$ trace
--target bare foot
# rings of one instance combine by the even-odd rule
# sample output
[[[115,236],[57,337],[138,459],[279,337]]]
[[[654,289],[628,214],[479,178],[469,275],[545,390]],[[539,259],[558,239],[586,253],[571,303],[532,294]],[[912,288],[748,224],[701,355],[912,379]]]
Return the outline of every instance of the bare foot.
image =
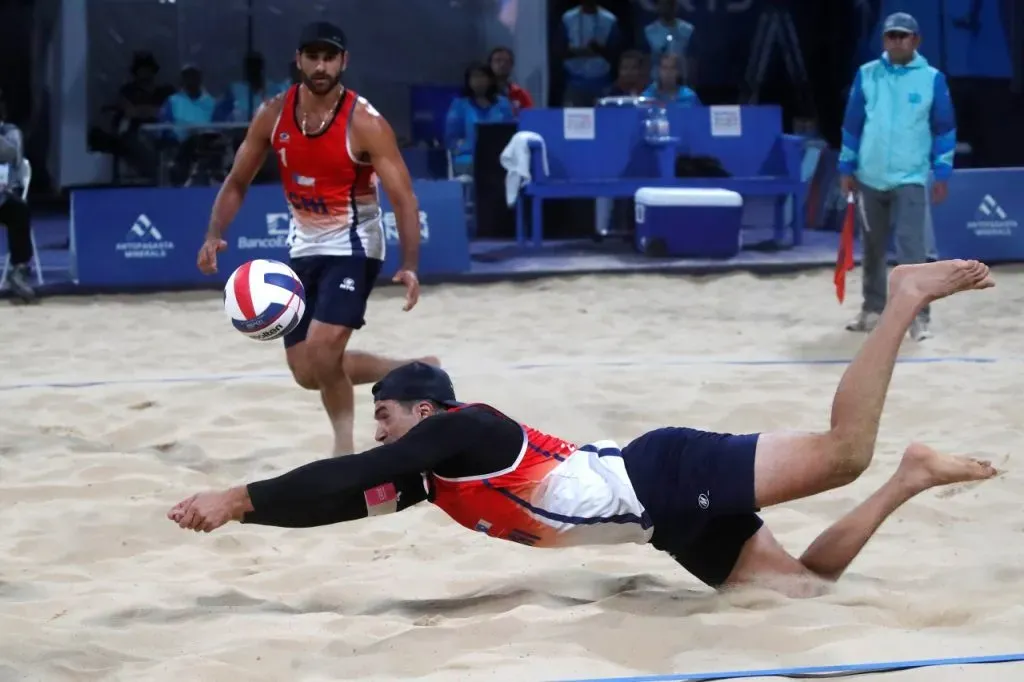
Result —
[[[933,487],[969,481],[976,481],[991,478],[997,474],[997,470],[988,462],[966,457],[943,454],[923,444],[913,442],[905,451],[896,475],[910,487],[917,491],[922,491]]]
[[[903,296],[924,303],[928,303],[962,291],[986,289],[995,286],[987,266],[975,260],[961,260],[957,259],[914,265],[901,265],[894,268],[890,276],[889,287],[890,297]]]
[[[426,356],[419,359],[419,362],[436,367],[440,368],[442,366],[440,359],[436,356]]]

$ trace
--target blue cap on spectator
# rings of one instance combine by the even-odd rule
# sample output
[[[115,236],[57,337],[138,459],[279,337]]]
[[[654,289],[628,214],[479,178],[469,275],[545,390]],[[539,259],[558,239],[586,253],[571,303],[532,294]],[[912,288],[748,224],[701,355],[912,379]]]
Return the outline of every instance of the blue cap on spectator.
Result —
[[[891,14],[887,17],[883,25],[883,34],[893,32],[911,34],[915,35],[919,33],[919,28],[918,23],[912,15],[904,12],[899,12]]]

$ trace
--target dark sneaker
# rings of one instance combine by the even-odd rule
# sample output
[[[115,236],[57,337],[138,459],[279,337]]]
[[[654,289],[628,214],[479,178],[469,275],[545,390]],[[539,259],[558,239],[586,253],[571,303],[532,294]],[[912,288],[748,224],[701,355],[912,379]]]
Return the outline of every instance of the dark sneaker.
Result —
[[[12,265],[8,281],[11,290],[14,295],[23,302],[29,303],[36,301],[37,297],[36,293],[31,284],[31,276],[29,268],[27,264]]]

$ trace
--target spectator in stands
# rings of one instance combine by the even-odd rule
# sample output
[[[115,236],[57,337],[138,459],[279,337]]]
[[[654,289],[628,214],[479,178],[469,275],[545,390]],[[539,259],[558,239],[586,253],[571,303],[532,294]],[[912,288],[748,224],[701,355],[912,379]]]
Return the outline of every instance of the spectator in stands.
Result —
[[[216,166],[216,158],[223,153],[224,142],[220,133],[200,128],[204,124],[213,123],[217,102],[203,86],[202,71],[196,65],[186,65],[181,72],[181,87],[167,101],[162,111],[161,118],[164,122],[180,124],[168,137],[178,147],[174,165],[175,183],[193,178],[198,170],[204,173],[218,173],[222,170]]]
[[[561,53],[566,82],[563,99],[563,106],[592,106],[594,102],[611,85],[613,64],[617,61],[621,43],[621,32],[616,15],[598,5],[597,0],[581,0],[580,5],[564,12],[561,23]]]
[[[689,49],[694,31],[693,25],[677,17],[677,0],[658,0],[657,5],[658,18],[644,28],[644,41],[646,50],[651,56],[651,80],[657,77],[657,68],[661,55],[669,52],[677,55],[684,83],[691,83],[692,74],[690,68]]]
[[[628,50],[620,56],[618,71],[616,80],[606,92],[605,96],[617,97],[630,96],[638,96],[642,94],[648,81],[645,71],[644,55],[636,50]]]
[[[245,76],[243,80],[234,81],[229,85],[226,93],[218,104],[214,119],[238,122],[247,122],[251,120],[253,113],[265,101],[277,94],[277,86],[267,83],[264,58],[261,54],[254,52],[246,56],[243,67]]]
[[[926,263],[933,238],[929,229],[927,188],[930,172],[935,173],[931,200],[937,204],[947,197],[947,182],[952,173],[956,141],[955,113],[945,76],[916,51],[921,39],[915,18],[902,12],[889,15],[883,24],[883,56],[859,67],[849,94],[842,130],[842,146],[838,163],[844,195],[855,194],[859,203],[863,240],[863,310],[845,327],[851,331],[868,332],[876,326],[887,299],[887,250],[891,235],[895,232],[896,259],[901,264]],[[925,308],[910,328],[911,339],[921,340],[929,336],[930,310]]]
[[[515,117],[509,100],[499,93],[498,82],[491,68],[485,64],[472,64],[465,72],[463,94],[452,102],[447,113],[445,138],[446,146],[452,156],[453,175],[473,175],[473,153],[476,135],[476,125],[480,123],[513,121]]]
[[[666,52],[660,56],[656,80],[644,90],[643,95],[666,103],[675,103],[690,106],[700,106],[701,102],[694,91],[683,84],[678,55],[672,52]]]
[[[493,49],[489,56],[488,63],[497,80],[499,94],[503,95],[510,101],[514,113],[518,115],[520,110],[533,107],[533,101],[529,92],[511,80],[511,74],[514,68],[514,53],[510,48],[501,46]]]
[[[212,123],[217,102],[203,86],[201,69],[194,65],[186,65],[181,72],[181,84],[179,90],[169,97],[161,112],[161,119],[165,122],[187,125],[198,125]],[[174,136],[180,141],[184,141],[189,135],[189,131],[185,129],[175,131]]]
[[[172,86],[158,83],[157,78],[160,67],[153,55],[147,51],[139,51],[134,53],[130,68],[131,78],[120,88],[117,103],[104,108],[104,112],[112,114],[108,129],[97,127],[90,130],[90,146],[99,151],[112,154],[122,159],[142,176],[155,177],[158,159],[153,139],[139,131],[142,124],[158,122],[161,109],[175,90]]]
[[[2,91],[0,91],[0,223],[7,227],[10,264],[8,280],[12,292],[22,301],[31,302],[37,298],[31,283],[29,264],[34,256],[31,234],[31,216],[29,206],[22,198],[25,179],[22,172],[24,153],[22,132],[16,125],[7,122],[7,106]]]

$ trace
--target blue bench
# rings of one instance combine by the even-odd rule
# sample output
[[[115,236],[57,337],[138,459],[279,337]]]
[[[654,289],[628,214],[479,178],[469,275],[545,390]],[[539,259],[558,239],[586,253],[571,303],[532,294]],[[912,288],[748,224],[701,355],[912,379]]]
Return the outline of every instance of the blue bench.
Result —
[[[519,130],[537,133],[544,139],[550,173],[545,175],[538,142],[531,143],[531,181],[524,186],[517,208],[517,243],[539,247],[543,241],[542,201],[551,198],[631,198],[640,187],[720,188],[735,191],[744,196],[775,197],[774,239],[781,245],[785,239],[785,206],[788,198],[793,201],[792,245],[801,245],[804,225],[803,205],[807,187],[800,177],[804,138],[782,134],[781,109],[773,106],[740,107],[740,136],[713,136],[711,130],[711,107],[670,107],[669,114],[672,135],[677,136],[675,143],[656,146],[646,143],[643,136],[643,111],[631,108],[594,108],[594,138],[565,140],[563,109],[536,109],[521,111]],[[674,178],[674,161],[678,154],[716,157],[732,178]],[[530,199],[530,237],[527,241],[525,197]]]

